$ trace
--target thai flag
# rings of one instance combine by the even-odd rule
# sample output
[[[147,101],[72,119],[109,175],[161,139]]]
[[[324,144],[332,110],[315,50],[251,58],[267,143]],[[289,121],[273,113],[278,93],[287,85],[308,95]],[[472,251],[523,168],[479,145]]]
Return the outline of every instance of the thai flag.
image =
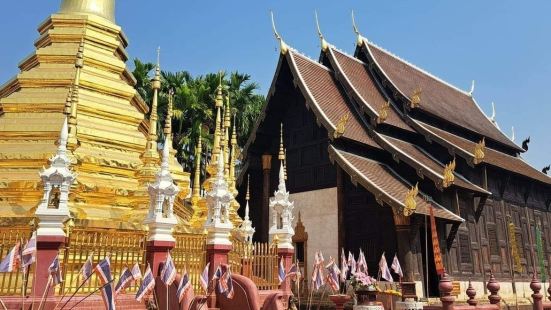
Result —
[[[200,283],[202,287],[206,294],[208,292],[209,278],[209,271],[210,261],[205,267],[200,277]]]
[[[356,272],[356,261],[352,253],[349,250],[348,259],[348,264],[350,271],[351,275],[354,275]]]
[[[174,282],[176,275],[176,268],[170,254],[168,254],[165,263],[161,272],[161,278],[164,283],[168,286],[172,284]]]
[[[136,262],[131,271],[134,282],[135,281],[142,279],[142,276],[139,264],[137,263]]]
[[[402,269],[396,254],[395,255],[393,261],[391,265],[391,269],[397,274],[398,274],[401,279],[403,276],[403,274]]]
[[[333,259],[334,258],[330,258],[329,263],[326,267],[325,267],[328,273],[327,276],[327,281],[330,286],[333,290],[338,292],[340,288],[339,276],[340,272],[339,268],[338,268]]]
[[[384,253],[385,255],[384,251],[379,262],[379,267],[381,275],[381,277],[389,282],[393,282],[393,279],[389,268],[388,267],[386,259]]]
[[[32,237],[29,239],[24,248],[21,255],[22,265],[22,266],[25,270],[27,268],[35,262],[36,258],[36,232],[33,232]]]
[[[186,269],[184,267],[183,275],[178,286],[177,293],[178,299],[181,303],[183,299],[186,294],[190,289],[193,290],[189,276]]]
[[[110,262],[109,257],[106,256],[103,260],[98,263],[95,268],[95,271],[99,278],[102,285],[104,285],[112,280],[110,266]]]
[[[91,276],[93,272],[93,254],[90,254],[85,263],[82,267],[80,271],[80,275],[83,282],[80,284],[84,284]]]
[[[227,265],[222,265],[220,268],[222,274],[219,279],[219,293],[223,294],[226,298],[231,299],[232,299],[234,295],[234,291],[233,287],[231,274],[230,267]]]
[[[59,256],[57,255],[51,264],[48,269],[52,280],[51,285],[55,286],[61,283],[62,281],[61,269],[59,261]]]
[[[115,300],[113,292],[112,277],[110,267],[110,262],[109,257],[106,257],[95,266],[95,271],[99,278],[102,285],[103,286],[101,290],[102,294],[102,298],[106,307],[106,309],[111,310],[115,310]]]
[[[286,275],[283,262],[283,257],[281,257],[278,267],[278,274],[279,284],[280,284],[285,281]]]
[[[341,249],[341,268],[340,273],[341,281],[344,282],[346,281],[348,272],[348,265],[347,263],[345,254],[344,249]]]
[[[357,272],[360,272],[365,274],[368,275],[368,266],[366,261],[365,256],[362,250],[360,248],[360,252],[357,264]]]
[[[143,280],[136,294],[136,301],[141,302],[144,297],[150,294],[152,290],[153,290],[155,285],[155,281],[149,265],[149,263],[143,276]]]
[[[126,266],[121,273],[120,277],[115,287],[115,296],[119,294],[122,290],[126,289],[130,283],[133,279],[133,277],[131,272]]]
[[[21,259],[20,256],[20,244],[18,241],[15,246],[11,249],[7,256],[0,262],[0,272],[11,272],[16,271],[18,267]]]
[[[291,278],[291,280],[296,280],[298,275],[299,274],[298,269],[296,264],[292,264],[287,273],[285,277]]]

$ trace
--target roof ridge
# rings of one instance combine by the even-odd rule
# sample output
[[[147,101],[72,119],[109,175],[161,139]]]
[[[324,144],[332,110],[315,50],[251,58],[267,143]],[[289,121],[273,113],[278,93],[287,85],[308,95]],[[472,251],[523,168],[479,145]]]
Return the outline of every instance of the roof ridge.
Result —
[[[392,52],[385,48],[371,41],[366,38],[364,38],[367,42],[369,44],[388,55],[407,65],[420,72],[447,86],[455,90],[468,97],[473,98],[467,91],[463,90],[458,87],[431,73],[408,61]]]

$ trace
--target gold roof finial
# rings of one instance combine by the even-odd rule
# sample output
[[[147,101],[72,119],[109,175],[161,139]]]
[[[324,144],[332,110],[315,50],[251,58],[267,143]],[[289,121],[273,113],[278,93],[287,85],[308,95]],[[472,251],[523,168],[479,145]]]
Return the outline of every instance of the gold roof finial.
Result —
[[[315,10],[315,18],[318,35],[320,39],[320,42],[322,50],[323,51],[325,52],[328,48],[329,45],[328,44],[326,40],[325,40],[320,28],[319,21],[318,17],[317,10]]]
[[[340,137],[345,133],[346,127],[347,124],[350,117],[350,112],[346,112],[339,120],[337,124],[336,128],[333,135],[335,139]]]
[[[452,185],[455,179],[454,170],[455,172],[456,165],[456,161],[455,156],[454,158],[449,164],[445,165],[443,175],[443,180],[442,185],[445,189],[446,188]]]
[[[406,194],[404,202],[404,208],[403,213],[406,217],[411,215],[415,212],[417,204],[416,203],[416,198],[418,194],[419,190],[418,189],[418,183],[416,183],[416,185],[411,188]]]
[[[195,168],[193,184],[192,200],[192,204],[194,204],[194,205],[198,202],[200,195],[201,184],[200,183],[201,163],[202,147],[201,126],[199,128],[199,134],[195,157]]]
[[[280,53],[284,55],[287,53],[289,48],[288,47],[279,34],[276,29],[274,18],[274,15],[272,11],[270,11],[271,16],[272,26],[275,38],[279,41],[280,45]]]
[[[484,160],[485,156],[485,138],[483,137],[481,141],[475,145],[473,155],[474,153],[474,156],[473,161],[475,165],[480,163]]]
[[[380,109],[378,112],[378,116],[377,121],[378,124],[384,123],[388,117],[390,108],[390,98]]]
[[[357,46],[360,46],[360,48],[363,44],[364,40],[356,25],[354,12],[352,9],[351,13],[353,30],[355,33],[357,37],[356,42]]]
[[[284,144],[283,139],[283,123],[281,123],[280,136],[280,145],[279,150],[278,159],[282,161],[285,160]]]
[[[154,89],[160,89],[161,85],[160,80],[160,54],[161,50],[160,45],[157,49],[157,63],[156,65],[154,78],[152,79],[152,83],[151,87]]]
[[[421,103],[421,98],[422,90],[420,87],[415,89],[409,99],[410,99],[410,108],[415,108],[419,107]]]

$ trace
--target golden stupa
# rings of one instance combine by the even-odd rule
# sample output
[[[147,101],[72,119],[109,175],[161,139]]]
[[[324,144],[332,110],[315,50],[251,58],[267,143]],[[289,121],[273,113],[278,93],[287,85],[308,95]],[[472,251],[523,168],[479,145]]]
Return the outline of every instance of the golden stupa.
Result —
[[[69,148],[73,162],[72,168],[78,177],[70,193],[70,210],[76,222],[84,226],[128,228],[141,226],[148,206],[147,183],[153,181],[159,162],[159,152],[157,148],[156,115],[158,92],[160,88],[159,65],[151,84],[155,93],[150,120],[145,117],[149,108],[134,88],[136,81],[125,63],[128,59],[125,49],[128,43],[126,36],[115,22],[115,0],[63,0],[60,11],[52,15],[38,27],[39,37],[35,42],[36,50],[19,64],[20,73],[0,88],[0,216],[4,226],[31,218],[43,192],[38,173],[55,151],[58,137],[65,115],[69,120]],[[174,208],[184,225],[192,215],[192,209],[183,202],[189,191],[189,174],[172,158],[170,167],[174,178],[182,190]],[[164,133],[170,135],[170,125],[166,124]]]

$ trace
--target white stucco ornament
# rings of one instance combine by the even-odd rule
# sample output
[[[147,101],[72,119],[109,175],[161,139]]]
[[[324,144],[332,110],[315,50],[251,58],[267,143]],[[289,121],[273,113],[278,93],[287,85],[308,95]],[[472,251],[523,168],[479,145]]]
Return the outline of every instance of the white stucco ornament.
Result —
[[[211,190],[206,193],[206,199],[208,214],[206,222],[205,220],[204,228],[207,232],[207,244],[226,245],[231,245],[229,237],[234,224],[230,221],[229,212],[231,201],[233,200],[233,196],[228,187],[224,174],[224,157],[219,155],[217,165],[217,174],[212,184]]]
[[[175,199],[181,189],[175,184],[169,169],[169,150],[170,148],[168,138],[164,144],[162,155],[162,159],[160,171],[156,175],[156,179],[154,183],[148,185],[148,191],[150,199],[149,212],[144,224],[149,227],[149,232],[148,241],[176,241],[172,235],[172,231],[177,222],[173,208]]]
[[[243,221],[240,226],[239,229],[239,234],[241,238],[241,240],[248,243],[252,243],[252,239],[254,235],[255,231],[255,229],[252,225],[252,221],[250,220],[249,213],[250,187],[249,189],[250,182],[249,178],[247,182],[246,202],[245,215]]]
[[[65,236],[64,227],[64,222],[68,220],[70,216],[68,205],[68,199],[70,188],[77,176],[70,169],[71,162],[67,155],[67,150],[68,128],[66,117],[61,128],[59,143],[57,151],[53,157],[49,159],[50,165],[48,168],[44,168],[39,174],[43,184],[43,195],[35,214],[39,221],[37,235],[50,236]]]
[[[277,234],[278,240],[278,247],[281,248],[293,249],[292,238],[294,235],[294,231],[292,224],[294,217],[292,213],[294,206],[294,202],[289,202],[289,192],[287,192],[285,182],[285,169],[282,160],[279,173],[279,181],[278,190],[274,192],[274,197],[270,199],[269,206],[271,208],[272,220],[272,225],[269,231],[270,239],[271,241]]]

